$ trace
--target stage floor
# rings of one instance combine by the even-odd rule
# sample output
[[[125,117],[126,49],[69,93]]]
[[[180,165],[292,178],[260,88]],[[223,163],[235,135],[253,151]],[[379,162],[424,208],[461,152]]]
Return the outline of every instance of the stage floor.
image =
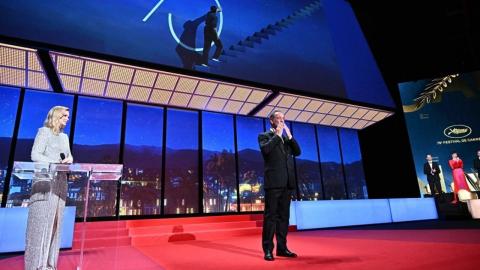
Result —
[[[260,243],[260,235],[249,235],[209,241],[207,240],[181,241],[141,247],[116,247],[91,249],[86,252],[84,269],[134,269],[138,270],[163,269],[300,269],[343,269],[347,270],[360,269],[433,269],[438,270],[445,269],[478,269],[480,262],[480,221],[424,221],[348,228],[290,232],[289,237],[289,248],[300,256],[295,259],[277,258],[272,262],[264,261]],[[11,255],[0,258],[0,269],[14,270],[23,268],[23,255]],[[78,251],[62,251],[59,262],[59,270],[74,269],[78,258]]]

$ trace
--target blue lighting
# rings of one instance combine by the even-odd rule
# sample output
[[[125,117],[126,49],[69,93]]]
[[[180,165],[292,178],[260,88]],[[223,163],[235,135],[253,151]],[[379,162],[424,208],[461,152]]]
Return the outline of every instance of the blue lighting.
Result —
[[[18,207],[14,208],[0,208],[0,253],[9,252],[15,252],[24,251],[25,245],[25,236],[28,214],[28,208]],[[73,237],[76,207],[69,206],[65,208],[61,242],[61,248],[71,248],[73,243]]]

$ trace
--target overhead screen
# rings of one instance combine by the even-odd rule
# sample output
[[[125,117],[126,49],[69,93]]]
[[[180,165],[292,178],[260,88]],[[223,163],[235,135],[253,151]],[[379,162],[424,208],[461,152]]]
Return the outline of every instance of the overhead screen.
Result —
[[[358,85],[351,87],[347,78],[351,72],[337,63],[337,54],[342,52],[336,49],[341,34],[329,27],[334,23],[335,29],[358,29],[348,26],[356,23],[353,13],[334,1],[290,0],[269,1],[203,0],[196,1],[178,0],[148,0],[128,1],[108,0],[62,1],[46,0],[22,2],[0,1],[0,35],[35,41],[170,66],[230,77],[324,95],[381,105],[392,106],[391,100],[388,94],[371,95],[376,89],[363,90],[364,86]],[[222,11],[218,15],[217,31],[225,49],[219,64],[210,60],[208,68],[200,65],[204,42],[205,16],[211,5],[221,6]],[[358,55],[362,56],[368,48],[364,40],[351,40],[360,46]],[[338,22],[339,10],[348,18]],[[359,74],[370,68],[358,66]],[[210,52],[211,58],[215,47]],[[377,82],[371,81],[371,86]]]

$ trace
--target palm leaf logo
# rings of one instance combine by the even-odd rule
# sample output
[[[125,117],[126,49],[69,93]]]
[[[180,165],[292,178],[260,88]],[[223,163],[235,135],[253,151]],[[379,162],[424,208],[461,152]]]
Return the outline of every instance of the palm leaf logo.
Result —
[[[430,103],[438,97],[447,88],[449,84],[451,84],[454,79],[455,78],[459,76],[459,74],[451,74],[453,75],[448,75],[444,77],[433,79],[430,83],[425,86],[424,90],[420,95],[420,96],[414,99],[416,108],[417,109],[421,108],[427,104]]]

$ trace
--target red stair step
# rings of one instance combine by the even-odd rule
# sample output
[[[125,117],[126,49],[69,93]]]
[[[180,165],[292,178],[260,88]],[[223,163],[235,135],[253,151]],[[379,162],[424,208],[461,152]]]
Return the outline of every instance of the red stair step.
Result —
[[[129,230],[126,228],[122,228],[118,229],[97,229],[93,230],[88,228],[85,232],[85,238],[88,239],[96,238],[115,237],[124,237],[129,236]],[[74,231],[74,239],[80,239],[83,235],[83,231],[84,230],[80,229]]]
[[[130,246],[132,242],[132,241],[131,237],[103,237],[105,238],[85,239],[84,246],[85,249],[89,249],[103,247],[125,246]],[[73,242],[72,250],[77,250],[81,248],[81,240],[76,238]]]
[[[187,233],[172,233],[152,235],[148,235],[136,236],[132,237],[132,246],[142,246],[157,245],[162,243],[182,241],[188,241],[195,240],[208,241],[227,238],[240,236],[249,235],[261,234],[263,228],[255,227],[248,228],[233,229],[217,230],[199,231]]]
[[[243,215],[233,215],[211,216],[172,218],[149,219],[123,221],[105,221],[82,223],[75,224],[73,250],[78,250],[81,246],[81,239],[85,230],[84,248],[88,249],[117,246],[130,246],[157,245],[161,243],[176,241],[199,240],[211,240],[239,236],[257,234],[261,234],[263,221],[263,214],[245,214]],[[290,231],[296,228],[290,227]]]
[[[103,229],[110,228],[108,229],[119,228],[126,228],[127,222],[128,221],[121,220],[123,221],[117,220],[119,221],[103,221],[85,222],[87,223],[81,222],[76,222],[74,228],[75,230],[79,230],[85,228],[85,226],[88,230],[93,229]]]
[[[148,227],[164,225],[187,224],[210,223],[228,222],[241,221],[252,221],[263,220],[263,214],[250,214],[248,215],[239,215],[217,216],[189,217],[179,218],[171,218],[151,219],[135,220],[131,220],[127,221],[127,228],[136,227],[146,226]]]
[[[144,235],[149,234],[179,233],[184,233],[210,230],[229,229],[246,228],[261,227],[261,223],[258,221],[240,221],[236,222],[229,222],[209,223],[189,224],[163,225],[159,226],[143,227],[130,227],[130,236]]]

